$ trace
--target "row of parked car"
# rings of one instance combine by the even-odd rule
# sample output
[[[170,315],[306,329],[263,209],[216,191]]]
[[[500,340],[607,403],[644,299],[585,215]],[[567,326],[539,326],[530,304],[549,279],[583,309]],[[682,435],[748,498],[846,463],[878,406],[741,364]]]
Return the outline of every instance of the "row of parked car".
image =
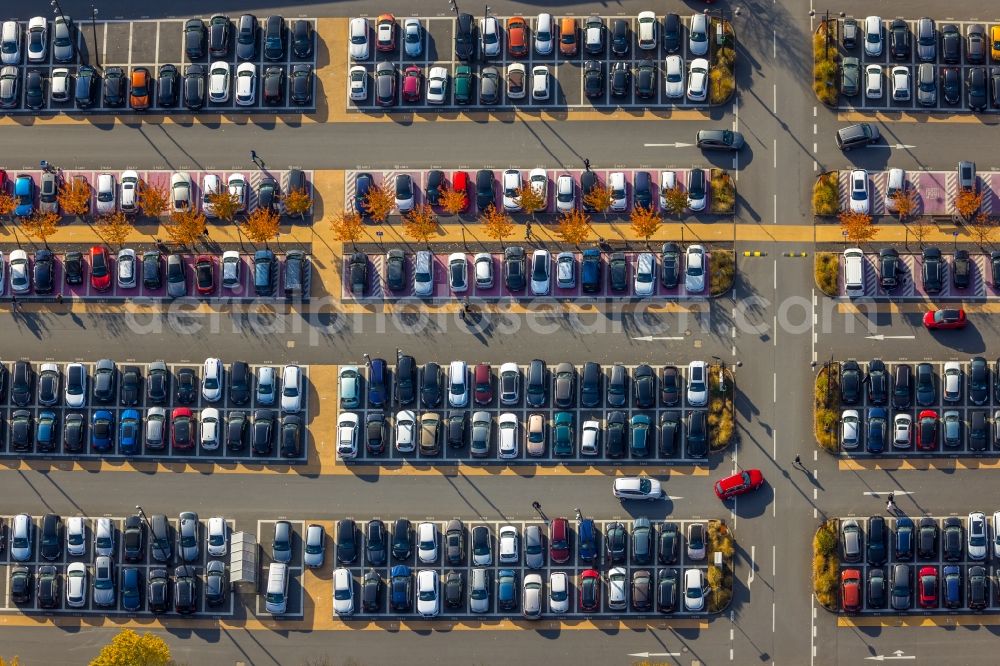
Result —
[[[864,83],[865,99],[880,100],[885,96],[884,83],[887,75],[891,88],[891,99],[895,102],[908,102],[914,97],[920,106],[937,107],[939,98],[948,105],[958,105],[962,99],[962,75],[959,67],[937,67],[930,63],[922,63],[916,67],[915,84],[911,67],[899,65],[887,69],[877,63],[864,65]],[[988,104],[1000,108],[1000,67],[991,67],[987,75],[987,67],[969,67],[965,77],[968,107],[975,111],[984,111]],[[841,91],[845,96],[852,97],[860,93],[862,65],[858,58],[846,57],[841,64]]]
[[[496,266],[498,260],[502,263],[503,285],[510,292],[520,292],[529,287],[532,296],[549,296],[555,289],[572,290],[579,284],[584,293],[597,293],[603,289],[604,264],[608,266],[608,285],[612,293],[628,291],[628,260],[625,252],[602,253],[599,249],[589,249],[579,253],[568,251],[559,252],[555,257],[546,249],[534,250],[529,257],[522,246],[505,247],[502,259],[485,252],[472,255],[472,274],[476,290],[486,290],[494,287],[501,269]],[[659,256],[651,252],[642,252],[636,255],[632,279],[632,294],[638,297],[653,296],[658,278],[663,289],[677,289],[683,277],[683,285],[687,293],[697,294],[705,290],[706,254],[703,245],[691,244],[683,252],[683,268],[681,264],[682,251],[678,243],[668,242],[663,244]],[[393,292],[403,292],[408,286],[413,295],[419,297],[432,297],[439,281],[435,279],[436,258],[432,250],[419,250],[409,259],[403,250],[393,248],[386,254],[384,286]],[[452,294],[461,294],[471,291],[469,255],[460,252],[448,255],[446,271],[448,288]],[[369,294],[369,256],[362,252],[351,253],[348,266],[351,292],[357,297]]]
[[[939,404],[938,385],[933,364],[925,362],[916,364],[916,372],[910,363],[893,363],[891,375],[883,359],[874,359],[867,364],[867,372],[863,371],[857,361],[849,360],[840,363],[840,400],[843,405],[858,405],[866,398],[869,405],[884,406],[891,403],[892,408],[898,410],[908,410],[914,403],[918,406],[931,407]],[[943,376],[941,380],[941,398],[944,403],[960,405],[963,399],[963,385],[967,374],[968,392],[968,402],[976,406],[985,406],[989,404],[991,394],[990,387],[992,383],[994,401],[1000,404],[1000,358],[995,362],[992,373],[985,358],[977,356],[970,359],[966,370],[960,362],[951,361],[943,364]]]
[[[910,61],[913,54],[911,43],[916,42],[916,57],[921,62],[934,62],[939,60],[945,63],[956,64],[962,62],[963,40],[965,44],[965,61],[969,64],[986,64],[988,51],[993,62],[1000,62],[1000,25],[991,25],[989,38],[984,24],[975,23],[968,25],[964,41],[959,26],[952,23],[945,23],[938,27],[933,19],[926,17],[918,18],[912,35],[907,20],[898,18],[888,22],[877,16],[872,15],[865,18],[861,24],[854,18],[845,18],[843,28],[843,44],[846,49],[856,48],[859,38],[864,42],[864,54],[869,57],[881,57],[885,48],[886,36],[888,32],[888,53],[895,61]]]

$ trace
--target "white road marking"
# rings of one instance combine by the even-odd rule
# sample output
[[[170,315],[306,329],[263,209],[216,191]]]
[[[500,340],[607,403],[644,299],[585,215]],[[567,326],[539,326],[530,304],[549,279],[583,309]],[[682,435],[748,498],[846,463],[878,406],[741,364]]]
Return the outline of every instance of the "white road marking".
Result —
[[[890,490],[892,491],[866,491],[861,494],[868,496],[874,496],[887,495],[891,492],[895,495],[910,495],[916,492],[912,491]]]
[[[751,548],[750,561],[749,572],[747,580],[747,584],[748,588],[753,581],[755,577],[755,545],[752,545]]]
[[[680,142],[673,143],[645,143],[643,147],[675,147],[680,148],[693,146],[695,144]]]

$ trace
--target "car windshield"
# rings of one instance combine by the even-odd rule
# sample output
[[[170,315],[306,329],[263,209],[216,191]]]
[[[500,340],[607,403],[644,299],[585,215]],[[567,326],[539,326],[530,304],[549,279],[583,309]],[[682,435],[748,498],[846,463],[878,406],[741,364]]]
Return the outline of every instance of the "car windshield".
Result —
[[[644,494],[648,494],[651,490],[651,482],[647,479],[641,479],[639,482],[639,491]]]
[[[436,594],[432,588],[428,590],[424,590],[420,592],[419,597],[421,601],[432,601],[436,600]]]

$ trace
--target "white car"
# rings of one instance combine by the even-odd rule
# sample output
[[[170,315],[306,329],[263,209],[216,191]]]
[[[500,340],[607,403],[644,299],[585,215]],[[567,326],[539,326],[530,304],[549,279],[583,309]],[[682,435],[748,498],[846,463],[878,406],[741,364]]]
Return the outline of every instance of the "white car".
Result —
[[[971,512],[968,516],[968,528],[967,543],[968,557],[973,560],[984,560],[987,556],[987,550],[988,534],[986,518],[983,512]]]
[[[532,252],[530,268],[530,285],[532,294],[538,296],[547,295],[550,290],[551,257],[549,252],[543,249],[539,249]]]
[[[484,289],[492,288],[494,282],[493,267],[493,258],[491,254],[483,252],[475,254],[473,263],[477,288]]]
[[[133,170],[126,170],[121,173],[120,180],[120,207],[123,213],[135,213],[138,209],[138,199],[139,177],[138,172]]]
[[[419,524],[417,531],[418,555],[419,561],[425,563],[433,563],[437,561],[438,557],[437,530],[435,524],[430,522],[423,522]]]
[[[357,413],[345,412],[340,414],[338,418],[337,437],[337,456],[341,459],[351,459],[356,457],[358,452],[358,428],[359,418]]]
[[[644,50],[651,50],[656,49],[657,45],[658,31],[658,23],[655,13],[651,11],[644,11],[639,13],[637,18],[638,22],[637,39],[639,49]]]
[[[659,188],[659,198],[660,210],[667,210],[667,202],[666,193],[676,187],[676,173],[673,171],[660,171]]]
[[[487,58],[492,58],[500,56],[502,45],[502,31],[496,18],[492,16],[488,16],[479,20],[479,27],[480,43],[483,56]]]
[[[583,455],[598,455],[600,451],[600,422],[596,420],[588,420],[583,422],[581,433],[581,444],[580,453]]]
[[[414,436],[415,416],[413,410],[401,410],[397,412],[395,419],[395,444],[397,451],[405,453],[414,451]]]
[[[709,48],[709,17],[704,13],[693,15],[690,22],[688,52],[693,55],[700,56],[707,55]]]
[[[704,575],[701,569],[694,568],[685,570],[684,579],[684,606],[686,610],[693,611],[700,611],[704,609],[706,589]]]
[[[368,95],[368,77],[365,67],[360,65],[350,67],[348,80],[349,82],[349,95],[351,100],[356,101],[363,101],[367,99]]]
[[[174,212],[183,212],[191,209],[193,201],[192,190],[192,180],[190,176],[187,172],[175,172],[171,175],[170,184],[170,188],[172,207]]]
[[[882,55],[883,45],[883,24],[882,19],[878,16],[868,16],[865,20],[865,39],[864,50],[867,55],[875,57]]]
[[[214,450],[218,448],[221,425],[219,409],[209,407],[201,410],[200,417],[200,443],[202,448],[206,450]]]
[[[427,88],[426,99],[429,104],[444,104],[447,100],[448,72],[444,67],[436,66],[430,69],[427,79]]]
[[[291,364],[285,366],[282,372],[282,380],[281,411],[287,413],[298,413],[301,407],[303,388],[303,380],[301,370],[298,365]]]
[[[322,525],[314,524],[310,524],[307,529],[307,532],[305,540],[303,561],[306,566],[312,568],[321,568],[324,562],[325,548],[325,531]]]
[[[569,251],[563,251],[558,254],[556,258],[556,285],[561,289],[573,289],[576,285],[576,257],[574,253]]]
[[[635,268],[633,290],[635,296],[652,296],[655,289],[656,277],[656,262],[653,254],[648,252],[643,252],[638,255]]]
[[[862,169],[852,170],[850,177],[850,211],[865,214],[869,213],[868,171]]]
[[[69,564],[66,570],[66,602],[67,606],[77,608],[86,606],[87,582],[87,568],[85,564],[81,562],[74,562]]]
[[[619,477],[614,480],[613,485],[613,493],[615,497],[623,501],[627,499],[638,500],[654,500],[659,499],[662,495],[662,489],[659,481],[648,477]]]
[[[337,568],[333,574],[333,608],[337,615],[351,615],[354,611],[354,599],[353,580],[350,571],[345,568]]]
[[[696,293],[703,291],[705,287],[705,251],[703,246],[695,244],[687,247],[685,254],[685,288],[687,292]]]
[[[417,574],[417,612],[424,617],[434,617],[438,615],[439,611],[439,582],[437,570],[419,570]]]
[[[10,269],[10,277],[11,291],[16,294],[28,292],[30,288],[29,265],[28,256],[23,249],[12,250],[9,257]]]
[[[508,99],[522,99],[526,96],[527,84],[527,72],[525,64],[516,62],[507,65],[506,90],[506,95]],[[512,81],[520,82],[519,86],[512,85]]]
[[[558,212],[568,212],[574,210],[575,206],[575,184],[572,176],[568,174],[561,174],[556,181],[556,207]]]
[[[66,548],[69,556],[83,556],[86,551],[86,543],[85,522],[83,516],[72,516],[67,519],[66,526]]]
[[[116,211],[116,193],[115,180],[113,174],[107,173],[100,173],[97,178],[96,199],[96,212],[100,215],[110,214]]]
[[[72,80],[68,68],[57,68],[52,70],[50,82],[50,93],[53,101],[58,102],[65,102],[69,101],[72,90]]]
[[[519,561],[518,531],[516,527],[509,525],[505,525],[499,529],[498,536],[498,562],[501,564],[517,564]]]
[[[423,49],[423,30],[419,19],[415,18],[406,18],[404,21],[401,39],[403,43],[405,53],[408,57],[415,58],[421,56]]]
[[[881,99],[883,95],[882,68],[881,65],[874,64],[866,66],[865,70],[866,74],[865,79],[866,97],[869,99]]]
[[[221,180],[218,175],[212,174],[206,174],[203,179],[202,192],[202,198],[203,202],[202,209],[207,218],[216,218],[217,216],[210,200],[211,195],[218,193],[222,190],[222,185]]]
[[[241,211],[246,210],[248,194],[247,190],[249,186],[243,173],[231,173],[227,180],[227,188],[229,193],[237,198],[240,203]]]
[[[691,62],[689,67],[687,91],[687,97],[692,101],[703,101],[707,99],[709,65],[707,60],[703,58],[697,58]]]
[[[685,81],[684,64],[682,58],[676,55],[671,55],[666,58],[664,67],[665,75],[665,81],[664,94],[667,98],[676,99],[682,99],[685,94]]]
[[[5,21],[0,29],[0,59],[4,65],[16,65],[20,63],[21,55],[21,33],[20,24],[16,21]]]
[[[555,614],[562,614],[568,612],[569,608],[569,588],[568,577],[565,572],[551,572],[549,579],[548,591],[549,607],[549,612]]]
[[[10,556],[13,561],[28,561],[32,559],[34,536],[34,525],[30,516],[26,514],[19,514],[14,517],[10,530]]]
[[[508,412],[500,415],[498,419],[498,457],[505,459],[517,458],[518,454],[518,420],[515,414]]]
[[[228,527],[224,518],[220,516],[216,516],[209,519],[206,541],[208,555],[212,557],[224,557],[227,553]]]
[[[457,252],[449,255],[448,261],[449,271],[448,269],[449,285],[452,292],[461,293],[468,291],[468,262],[465,253]]]
[[[123,288],[134,288],[137,284],[136,261],[135,250],[128,248],[124,248],[117,253],[116,262],[116,274],[118,287]]]
[[[221,267],[222,265],[222,287],[229,289],[235,289],[241,287],[241,270],[242,260],[238,251],[230,250],[223,253]]]
[[[218,358],[214,358],[210,357],[205,360],[203,367],[202,395],[205,400],[212,403],[217,402],[222,398],[224,383],[222,361]]]
[[[350,44],[349,49],[350,56],[355,60],[363,60],[368,58],[369,54],[369,28],[367,20],[361,17],[350,20],[349,31]]]
[[[845,449],[855,449],[861,444],[860,433],[861,422],[859,414],[857,410],[843,410],[841,417],[841,446]]]
[[[519,191],[522,186],[522,181],[520,171],[516,169],[508,169],[503,172],[502,178],[503,200],[503,206],[506,211],[516,212],[521,210]]]
[[[608,177],[608,187],[610,190],[612,202],[610,208],[614,211],[623,211],[627,209],[627,187],[624,172],[618,171],[610,173]]]
[[[536,20],[534,35],[534,47],[537,54],[542,55],[548,55],[553,52],[555,40],[554,29],[554,24],[552,15],[547,13],[540,13]]]
[[[958,402],[961,398],[962,369],[960,363],[953,361],[945,363],[943,367],[942,390],[942,397],[944,401],[949,403]]]
[[[104,517],[97,519],[95,526],[94,539],[94,553],[98,556],[112,556],[115,551],[115,535],[113,526],[110,518]]]
[[[544,65],[540,65],[532,68],[532,99],[539,101],[544,101],[549,99],[551,94],[550,87],[549,67]]]
[[[892,67],[891,74],[893,84],[892,91],[892,96],[894,101],[908,101],[910,98],[910,70],[906,67],[902,66]]]
[[[256,96],[257,68],[255,63],[247,62],[243,62],[237,67],[236,82],[236,103],[241,106],[249,106],[255,104]]]
[[[687,375],[686,398],[689,405],[699,407],[704,406],[708,404],[708,388],[707,365],[704,361],[696,360],[689,363],[687,370]]]
[[[407,174],[397,174],[394,184],[395,198],[395,203],[396,207],[401,214],[411,211],[415,204],[415,196],[412,178]]]
[[[993,537],[993,545],[994,557],[1000,558],[1000,511],[993,513],[992,523]]]
[[[899,449],[906,449],[910,447],[910,442],[913,441],[913,417],[908,414],[897,414],[892,419],[893,430],[892,443],[893,447]]]
[[[548,181],[546,169],[541,168],[537,168],[530,171],[528,180],[531,190],[539,196],[543,203],[542,212],[547,208],[548,198],[547,189]]]
[[[227,62],[221,61],[212,62],[209,69],[209,97],[210,101],[220,103],[227,102],[230,94],[230,66]]]
[[[30,19],[28,26],[27,39],[27,58],[29,62],[43,62],[46,60],[48,40],[47,33],[47,21],[45,17],[37,16]]]
[[[624,610],[627,606],[627,584],[628,579],[625,567],[614,567],[609,570],[607,575],[608,591],[608,608],[614,610]]]

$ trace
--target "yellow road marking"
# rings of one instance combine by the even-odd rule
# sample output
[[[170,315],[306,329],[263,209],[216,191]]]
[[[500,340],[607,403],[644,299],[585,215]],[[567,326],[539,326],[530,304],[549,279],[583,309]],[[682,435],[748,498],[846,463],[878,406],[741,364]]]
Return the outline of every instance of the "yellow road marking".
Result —
[[[860,616],[838,616],[837,623],[838,627],[944,627],[967,626],[995,626],[1000,625],[1000,617],[980,615],[952,615],[932,616],[928,615],[915,617],[887,616],[874,617]]]
[[[956,123],[990,125],[996,125],[1000,123],[1000,119],[974,114],[920,113],[909,113],[905,112],[891,113],[882,112],[868,113],[853,111],[838,112],[837,121],[846,122],[875,121],[882,122],[927,123]]]
[[[914,314],[926,312],[929,307],[936,309],[940,306],[934,305],[929,298],[899,303],[886,300],[880,300],[870,304],[838,303],[837,310],[839,314],[865,314],[871,310],[876,310],[881,313],[898,314]],[[990,302],[950,302],[947,307],[961,307],[971,314],[993,314],[1000,313],[1000,303]]]
[[[881,459],[877,460],[859,459],[838,459],[838,467],[840,471],[886,470],[899,471],[918,471],[935,470],[950,471],[968,469],[1000,469],[1000,460],[969,458],[930,458],[926,460],[917,458],[912,460],[902,459]]]

